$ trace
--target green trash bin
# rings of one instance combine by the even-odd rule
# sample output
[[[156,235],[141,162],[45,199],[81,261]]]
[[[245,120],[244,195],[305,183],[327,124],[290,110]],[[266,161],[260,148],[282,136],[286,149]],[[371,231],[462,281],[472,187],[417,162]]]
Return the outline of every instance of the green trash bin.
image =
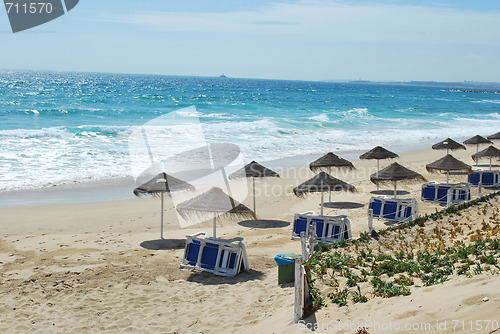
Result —
[[[301,255],[293,254],[280,254],[275,256],[275,261],[278,266],[278,284],[282,284],[287,283],[294,282],[295,278],[295,259]]]

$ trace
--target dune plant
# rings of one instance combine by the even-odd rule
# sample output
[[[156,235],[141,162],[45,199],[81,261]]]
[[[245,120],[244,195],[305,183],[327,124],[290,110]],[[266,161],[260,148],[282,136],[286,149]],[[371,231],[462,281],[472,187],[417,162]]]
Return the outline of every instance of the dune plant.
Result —
[[[497,237],[500,233],[499,208],[486,202],[496,196],[500,195],[500,191],[479,199],[451,207],[420,217],[413,221],[379,231],[373,231],[369,234],[365,232],[357,239],[329,245],[319,245],[308,262],[304,262],[312,296],[310,310],[320,308],[326,302],[315,285],[324,284],[335,288],[327,296],[330,301],[340,306],[347,306],[349,297],[353,303],[367,302],[366,292],[374,296],[386,298],[412,293],[409,287],[435,285],[447,281],[451,275],[464,275],[468,277],[486,272],[497,274],[500,269],[500,241]],[[477,211],[484,218],[479,227],[475,228],[473,222],[468,220],[471,214],[463,211],[478,205]],[[362,282],[371,282],[368,285]]]

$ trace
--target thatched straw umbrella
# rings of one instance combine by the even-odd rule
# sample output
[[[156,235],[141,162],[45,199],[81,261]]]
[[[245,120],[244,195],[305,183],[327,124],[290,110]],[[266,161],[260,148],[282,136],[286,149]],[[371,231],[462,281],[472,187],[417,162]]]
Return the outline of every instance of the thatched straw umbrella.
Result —
[[[223,190],[217,187],[213,187],[208,191],[197,196],[178,205],[176,209],[184,219],[191,219],[195,217],[203,219],[213,216],[213,237],[216,238],[216,223],[217,215],[227,218],[236,217],[244,219],[256,219],[255,214],[248,208],[223,192]]]
[[[253,161],[248,164],[230,175],[229,176],[230,179],[248,178],[252,178],[253,200],[253,210],[256,216],[256,207],[255,184],[255,178],[272,177],[278,177],[279,179],[279,174],[264,166],[254,161]]]
[[[495,157],[500,157],[500,150],[493,146],[489,146],[489,147],[473,155],[472,154],[472,159],[475,161],[482,158],[489,158],[489,168],[491,171],[492,163],[492,158]]]
[[[500,140],[500,131],[496,133],[486,137],[488,138],[486,139],[493,140]]]
[[[385,159],[399,158],[399,156],[395,153],[388,150],[380,146],[377,146],[372,149],[364,154],[360,155],[359,159],[376,159],[377,161],[377,173],[379,172],[380,168],[380,160]],[[379,186],[377,183],[377,191],[379,190]]]
[[[500,142],[500,131],[487,137],[487,139],[492,140],[492,141],[499,140]]]
[[[482,144],[492,144],[492,141],[485,138],[479,135],[476,135],[464,141],[463,143],[467,145],[476,145],[477,150],[476,153],[479,152],[479,145]]]
[[[333,177],[325,172],[321,172],[309,180],[301,184],[293,189],[294,194],[299,197],[304,197],[306,194],[314,192],[321,192],[321,215],[323,215],[323,204],[324,202],[323,193],[327,191],[343,191],[356,192],[356,188],[354,186]]]
[[[432,149],[437,150],[442,150],[446,149],[448,151],[445,153],[449,154],[449,150],[453,150],[452,151],[461,149],[466,150],[466,147],[450,138],[446,138],[446,139],[437,143],[433,145],[432,144]]]
[[[345,159],[338,156],[331,152],[330,152],[325,155],[321,157],[309,164],[310,171],[316,172],[320,171],[324,171],[330,174],[334,168],[342,170],[346,170],[348,171],[356,169],[353,164],[349,161]],[[331,201],[331,192],[329,192],[329,201]]]
[[[164,197],[165,193],[169,194],[176,191],[189,190],[195,190],[194,186],[186,182],[169,175],[163,172],[159,174],[155,177],[138,187],[133,190],[134,194],[139,197],[139,196],[144,195],[161,196],[161,232],[160,234],[162,240],[163,238],[163,226],[164,204]]]
[[[448,154],[446,156],[436,161],[426,165],[427,171],[431,173],[436,173],[439,171],[446,171],[446,182],[449,183],[449,171],[464,171],[469,174],[473,172],[470,166],[455,158],[452,155]]]
[[[420,174],[408,169],[405,167],[395,162],[390,165],[382,170],[378,173],[373,173],[370,177],[371,182],[378,184],[392,183],[394,187],[394,198],[398,197],[397,196],[397,182],[409,183],[422,182],[428,181]]]

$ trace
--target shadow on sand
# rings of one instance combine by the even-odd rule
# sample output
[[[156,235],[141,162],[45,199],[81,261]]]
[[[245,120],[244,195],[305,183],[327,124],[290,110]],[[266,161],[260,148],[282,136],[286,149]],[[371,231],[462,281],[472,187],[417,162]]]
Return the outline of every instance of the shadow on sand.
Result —
[[[486,170],[489,170],[490,166],[489,163],[487,164],[474,164],[473,166],[475,167],[482,168]],[[500,167],[500,165],[494,164],[492,163],[491,167],[493,168],[497,168]]]
[[[242,221],[237,224],[244,227],[253,228],[274,228],[285,227],[289,225],[290,225],[290,223],[285,221],[277,220],[245,220],[247,221]]]
[[[155,240],[152,240],[144,241],[139,245],[143,248],[150,250],[162,250],[177,249],[181,249],[185,247],[186,240],[184,239],[159,239]]]
[[[324,208],[343,209],[354,209],[364,207],[365,205],[361,203],[353,202],[327,202],[323,203]]]
[[[468,175],[468,173],[466,172],[455,171],[451,171],[447,174],[456,176],[461,175]],[[446,175],[446,173],[441,173],[444,175]]]
[[[191,275],[186,280],[190,282],[194,282],[206,285],[232,284],[236,284],[249,281],[258,280],[262,279],[264,273],[256,270],[250,269],[249,271],[244,271],[233,277],[227,277],[215,275],[209,272],[197,271],[193,270]]]
[[[315,313],[313,313],[304,319],[303,319],[301,323],[305,328],[310,329],[311,332],[316,331],[317,328],[320,327],[320,323],[319,325],[318,322],[316,318]]]
[[[369,193],[379,195],[384,195],[393,196],[394,194],[394,190],[376,190]],[[401,190],[397,190],[396,193],[398,196],[401,195],[406,195],[411,194],[407,191]]]

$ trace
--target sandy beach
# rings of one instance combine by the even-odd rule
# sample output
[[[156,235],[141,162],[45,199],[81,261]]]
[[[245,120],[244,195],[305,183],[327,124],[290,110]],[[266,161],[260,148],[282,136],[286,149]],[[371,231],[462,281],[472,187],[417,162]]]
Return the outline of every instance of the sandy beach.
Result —
[[[171,201],[166,201],[165,220],[165,240],[159,245],[159,199],[148,197],[115,201],[1,208],[0,270],[1,274],[0,289],[0,332],[5,333],[96,333],[303,333],[316,325],[321,332],[356,333],[359,324],[371,321],[367,329],[369,333],[403,333],[409,330],[388,328],[389,324],[432,324],[412,331],[424,333],[490,333],[498,327],[476,327],[476,320],[500,320],[500,276],[484,273],[470,278],[454,276],[447,282],[429,287],[411,287],[412,295],[389,298],[372,298],[366,303],[339,308],[335,305],[327,305],[305,320],[305,324],[293,324],[293,285],[277,285],[277,266],[273,260],[276,253],[300,253],[300,242],[291,240],[291,225],[293,214],[310,210],[319,212],[320,194],[297,198],[291,190],[295,186],[315,175],[305,166],[284,170],[279,179],[258,180],[258,220],[236,223],[219,221],[217,233],[220,238],[242,237],[247,248],[251,270],[230,278],[178,268],[183,254],[182,241],[186,235],[200,231],[211,231],[211,222],[180,229]],[[325,208],[325,215],[347,214],[350,219],[354,237],[367,230],[367,204],[376,186],[369,181],[369,174],[376,172],[376,162],[372,160],[353,160],[356,171],[331,174],[357,187],[356,194],[332,193],[332,203]],[[429,180],[445,182],[445,175],[427,173],[424,165],[445,156],[445,151],[425,150],[398,152],[401,158],[392,160],[420,173]],[[420,197],[420,184],[399,187],[402,197]],[[451,153],[470,165],[475,148]],[[419,201],[421,214],[435,212],[443,207],[432,203],[423,203]],[[465,182],[466,175],[451,175],[450,182]],[[473,214],[477,208],[471,208],[469,214],[473,223],[481,224],[481,219]],[[374,220],[375,229],[387,228],[386,223]],[[332,326],[339,323],[353,327],[339,330]],[[250,195],[243,203],[251,208],[252,200]],[[492,200],[492,207],[499,207],[499,198]],[[477,198],[477,189],[473,187],[472,196]],[[381,168],[391,163],[381,160]],[[247,181],[230,181],[243,184]]]

